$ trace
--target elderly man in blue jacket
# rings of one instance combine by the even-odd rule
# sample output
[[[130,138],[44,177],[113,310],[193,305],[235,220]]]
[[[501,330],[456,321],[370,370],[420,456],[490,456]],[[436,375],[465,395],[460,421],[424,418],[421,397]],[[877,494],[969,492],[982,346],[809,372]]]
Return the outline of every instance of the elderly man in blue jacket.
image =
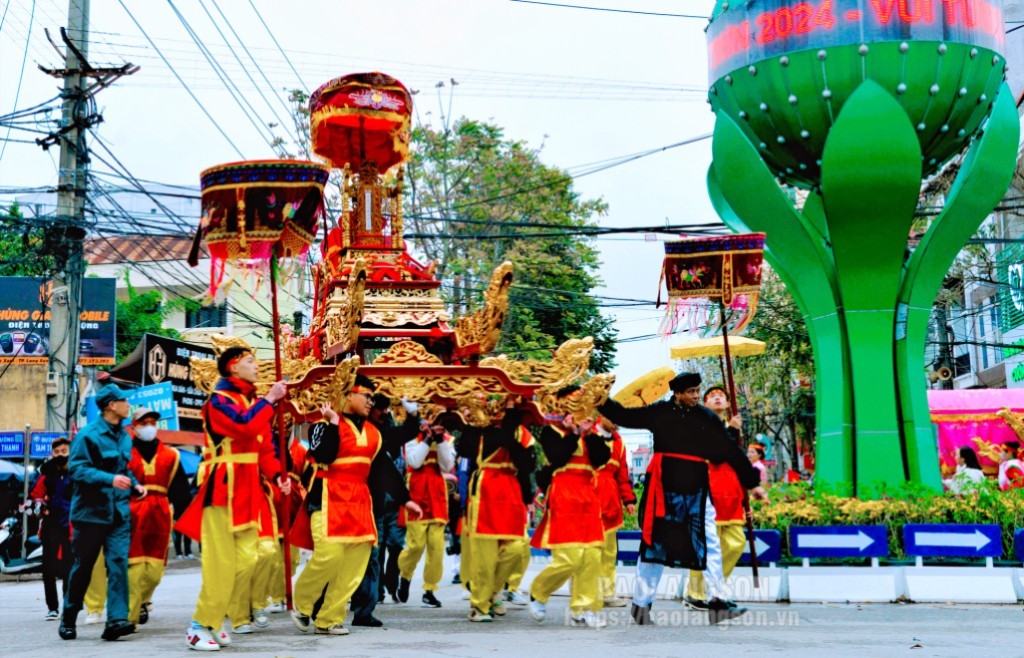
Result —
[[[121,424],[129,415],[130,408],[125,393],[115,385],[109,383],[96,394],[96,402],[102,416],[85,426],[72,441],[68,469],[74,488],[71,504],[70,518],[73,528],[72,546],[73,564],[66,593],[59,635],[64,640],[76,639],[76,622],[98,553],[103,548],[107,573],[107,603],[108,621],[102,635],[103,640],[114,640],[134,632],[134,625],[128,622],[128,593],[127,564],[131,530],[129,500],[131,495],[145,496],[147,490],[139,484],[128,467],[132,451],[132,441]]]

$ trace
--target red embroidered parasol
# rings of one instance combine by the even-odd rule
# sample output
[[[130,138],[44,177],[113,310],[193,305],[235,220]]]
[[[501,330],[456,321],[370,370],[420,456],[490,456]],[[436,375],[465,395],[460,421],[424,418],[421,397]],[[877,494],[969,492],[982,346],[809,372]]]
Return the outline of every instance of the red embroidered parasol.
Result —
[[[325,166],[306,161],[268,160],[230,163],[207,169],[201,173],[202,217],[189,258],[190,265],[197,265],[199,240],[205,241],[211,260],[210,299],[222,297],[236,278],[254,275],[258,284],[269,271],[271,258],[303,259],[318,231],[318,221],[323,215],[323,192],[329,172]]]
[[[412,103],[410,94],[401,82],[383,73],[373,72],[346,75],[326,83],[314,92],[309,100],[312,149],[334,168],[342,168],[347,164],[358,172],[365,162],[374,161],[381,174],[407,158],[410,135]]]

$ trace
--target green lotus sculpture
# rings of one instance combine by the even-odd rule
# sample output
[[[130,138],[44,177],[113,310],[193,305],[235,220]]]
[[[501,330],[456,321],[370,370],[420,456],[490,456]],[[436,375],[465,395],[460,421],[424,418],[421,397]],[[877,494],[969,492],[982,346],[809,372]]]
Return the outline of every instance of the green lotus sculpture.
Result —
[[[805,317],[816,361],[817,438],[817,480],[862,496],[878,490],[875,485],[913,481],[940,488],[936,440],[926,398],[924,351],[929,316],[944,276],[957,253],[1007,191],[1017,157],[1019,118],[1005,79],[1004,28],[1000,2],[991,0],[750,0],[718,1],[707,31],[710,59],[710,104],[717,117],[707,184],[715,209],[732,230],[767,232],[766,257],[784,280]],[[923,179],[966,148],[963,164],[942,209],[912,252],[907,246]],[[803,189],[807,194],[795,195],[787,187]]]

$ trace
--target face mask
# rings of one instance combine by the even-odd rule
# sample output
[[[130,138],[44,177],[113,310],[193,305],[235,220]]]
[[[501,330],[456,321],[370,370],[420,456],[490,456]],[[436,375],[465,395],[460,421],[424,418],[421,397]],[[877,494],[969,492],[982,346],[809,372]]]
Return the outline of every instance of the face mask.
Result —
[[[154,440],[157,434],[157,427],[153,424],[148,426],[144,426],[137,429],[137,435],[140,440],[146,441],[150,441]]]
[[[66,456],[57,456],[51,458],[53,462],[57,467],[62,468],[66,468],[69,458]]]

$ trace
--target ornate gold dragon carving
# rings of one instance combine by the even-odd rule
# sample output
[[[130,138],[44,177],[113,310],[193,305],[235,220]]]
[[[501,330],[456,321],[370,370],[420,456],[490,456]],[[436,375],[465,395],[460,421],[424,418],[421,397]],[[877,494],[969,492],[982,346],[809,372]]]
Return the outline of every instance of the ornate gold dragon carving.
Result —
[[[600,374],[592,377],[582,384],[578,394],[558,400],[556,394],[560,387],[545,387],[534,397],[538,405],[548,413],[557,413],[563,415],[572,415],[578,422],[596,416],[597,408],[607,400],[616,377],[610,374]]]
[[[457,319],[455,326],[455,335],[458,346],[463,347],[479,343],[479,354],[486,354],[492,351],[500,340],[503,323],[508,310],[509,290],[513,280],[514,267],[511,262],[505,261],[494,270],[490,283],[484,297],[484,308],[469,316]]]
[[[1024,442],[1024,414],[1016,414],[1006,407],[997,412],[998,417],[1002,417],[1015,433],[1020,441]]]
[[[212,393],[221,376],[217,369],[216,359],[204,359],[191,356],[190,363],[192,377],[196,387],[208,395]],[[293,381],[301,379],[311,370],[322,365],[315,357],[309,356],[302,360],[286,358],[282,358],[282,375],[286,380]],[[257,396],[265,395],[276,380],[276,374],[274,360],[257,360],[258,379],[255,385]],[[220,334],[212,334],[211,340],[216,358],[230,347],[242,347],[253,349],[244,339]],[[355,358],[355,365],[351,364],[352,359],[348,359],[339,365],[332,380],[336,380],[346,374],[351,368],[351,375],[348,379],[354,380],[355,370],[358,366],[358,358]],[[309,400],[318,400],[320,404],[328,399],[316,388],[327,384],[316,383],[309,388],[314,391]],[[345,383],[346,379],[341,379],[333,386],[337,387]]]
[[[520,361],[510,360],[504,355],[482,359],[479,365],[483,367],[495,367],[504,371],[514,380],[526,383],[539,384],[556,389],[574,383],[586,374],[593,349],[593,337],[586,337],[582,339],[571,339],[562,344],[556,351],[552,361],[542,361],[530,360]]]

